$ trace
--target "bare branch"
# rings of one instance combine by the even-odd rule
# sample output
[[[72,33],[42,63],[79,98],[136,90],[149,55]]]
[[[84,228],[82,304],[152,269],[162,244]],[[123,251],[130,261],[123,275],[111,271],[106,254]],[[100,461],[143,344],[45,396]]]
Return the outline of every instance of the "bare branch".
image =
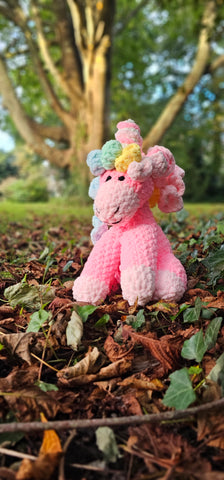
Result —
[[[69,93],[66,83],[63,78],[62,76],[56,67],[51,57],[50,53],[48,49],[47,41],[45,37],[43,32],[41,20],[39,15],[38,14],[38,10],[36,6],[34,1],[32,1],[32,11],[36,26],[38,43],[41,54],[46,67],[55,79],[58,84],[60,87],[64,92],[64,93],[68,95]]]
[[[196,57],[194,63],[190,72],[182,85],[168,103],[162,113],[153,127],[145,138],[143,144],[143,149],[148,149],[149,147],[158,143],[164,134],[173,122],[189,95],[193,90],[195,86],[206,71],[208,63],[210,51],[210,44],[211,34],[215,24],[216,12],[216,4],[215,0],[208,0],[206,4],[202,19],[197,51]]]
[[[69,153],[64,151],[49,147],[43,140],[40,134],[33,127],[33,123],[26,114],[20,102],[15,93],[7,72],[3,59],[0,56],[0,90],[3,100],[3,104],[8,110],[15,125],[21,136],[30,147],[38,154],[44,158],[49,159],[50,162],[61,167],[67,165]]]
[[[30,123],[30,124],[35,132],[39,134],[42,138],[48,138],[56,142],[69,142],[69,134],[67,128],[64,126],[50,126],[41,124],[36,122],[32,119],[29,119]]]
[[[214,73],[214,71],[218,69],[224,65],[224,55],[221,55],[215,59],[210,65],[208,69],[208,70],[210,73]]]
[[[97,428],[101,426],[105,426],[114,427],[121,426],[140,425],[149,423],[154,424],[158,424],[162,422],[182,421],[184,419],[194,417],[205,412],[214,414],[215,411],[220,411],[224,406],[224,398],[217,400],[197,406],[182,410],[168,411],[156,414],[136,415],[123,417],[101,418],[70,420],[39,422],[36,421],[32,422],[16,422],[0,424],[0,433],[18,432],[18,431],[31,434],[31,433],[45,431],[51,429],[59,431],[75,429]]]

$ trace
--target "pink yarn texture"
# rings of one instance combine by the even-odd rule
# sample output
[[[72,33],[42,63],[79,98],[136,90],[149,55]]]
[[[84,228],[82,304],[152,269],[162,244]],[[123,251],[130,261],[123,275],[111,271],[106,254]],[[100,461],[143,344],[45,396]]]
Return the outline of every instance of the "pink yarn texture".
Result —
[[[123,296],[132,306],[136,301],[142,306],[153,300],[179,301],[186,289],[187,279],[185,269],[173,253],[169,242],[150,210],[156,203],[162,212],[171,212],[180,210],[183,206],[184,181],[183,181],[184,171],[175,164],[175,160],[172,154],[167,148],[160,146],[151,147],[145,155],[142,149],[142,139],[140,135],[140,128],[130,119],[117,124],[118,130],[115,135],[116,140],[111,140],[104,145],[101,151],[93,151],[88,155],[87,162],[92,172],[99,180],[94,179],[90,188],[90,195],[94,200],[94,210],[92,239],[95,244],[80,276],[74,281],[73,294],[75,300],[95,305],[100,304],[110,293],[116,291],[120,284]]]

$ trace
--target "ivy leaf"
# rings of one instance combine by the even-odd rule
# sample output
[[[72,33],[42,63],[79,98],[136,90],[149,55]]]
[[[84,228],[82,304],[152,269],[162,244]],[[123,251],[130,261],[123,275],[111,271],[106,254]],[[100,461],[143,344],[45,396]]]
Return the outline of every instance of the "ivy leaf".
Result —
[[[200,331],[198,332],[189,339],[184,342],[181,353],[182,357],[188,359],[195,359],[199,363],[202,359],[207,349],[204,339],[202,330],[198,330]]]
[[[30,321],[28,327],[26,331],[27,333],[32,332],[39,332],[40,329],[44,323],[48,320],[49,316],[49,312],[45,311],[44,309],[40,309],[32,314],[30,318]]]
[[[132,315],[128,315],[126,318],[126,322],[127,324],[132,326],[135,330],[138,330],[145,322],[144,309],[140,309],[136,316]]]
[[[222,395],[224,395],[224,353],[222,353],[220,357],[217,359],[216,364],[210,372],[207,378],[221,385],[222,391]]]
[[[184,323],[192,323],[198,321],[200,317],[202,306],[203,305],[200,298],[198,297],[195,302],[195,306],[194,307],[190,307],[185,311],[183,315]]]
[[[218,335],[222,322],[222,317],[217,317],[212,320],[206,330],[205,334],[204,343],[205,341],[206,350],[208,350],[214,347],[217,339]]]
[[[89,316],[90,315],[98,308],[97,306],[89,305],[86,305],[82,306],[77,306],[77,312],[80,316],[84,324],[86,322]]]
[[[177,409],[184,409],[188,407],[192,403],[196,400],[196,395],[193,389],[191,381],[188,372],[187,368],[183,368],[176,371],[170,375],[170,379],[171,383],[165,394],[162,402],[166,406],[170,407],[174,407]]]
[[[110,319],[110,318],[109,314],[104,314],[95,324],[94,326],[96,327],[100,327],[106,325]]]
[[[209,272],[209,276],[210,280],[208,284],[209,285],[215,285],[218,279],[221,278],[222,274],[224,271],[224,250],[222,245],[219,250],[210,253],[207,258],[201,262],[205,265]]]

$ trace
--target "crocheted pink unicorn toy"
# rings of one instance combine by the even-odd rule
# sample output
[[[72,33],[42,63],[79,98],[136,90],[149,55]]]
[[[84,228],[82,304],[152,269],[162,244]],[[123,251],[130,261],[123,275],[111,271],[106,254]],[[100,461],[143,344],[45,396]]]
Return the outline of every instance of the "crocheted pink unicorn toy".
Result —
[[[116,140],[111,140],[105,143],[101,150],[94,150],[87,156],[87,163],[92,173],[96,178],[90,183],[89,196],[94,199],[94,206],[93,229],[91,235],[94,246],[79,278],[75,280],[73,288],[74,300],[96,305],[100,304],[110,292],[115,292],[120,283],[123,297],[132,305],[137,301],[139,305],[144,306],[148,301],[162,299],[169,301],[176,301],[180,299],[185,291],[187,282],[185,270],[180,262],[172,253],[170,243],[154,218],[150,208],[157,204],[160,210],[164,212],[172,212],[180,210],[183,206],[184,183],[182,179],[184,171],[175,164],[175,160],[171,152],[166,148],[158,146],[149,149],[146,155],[142,152],[142,140],[139,127],[131,119],[117,124],[118,130],[115,135]]]

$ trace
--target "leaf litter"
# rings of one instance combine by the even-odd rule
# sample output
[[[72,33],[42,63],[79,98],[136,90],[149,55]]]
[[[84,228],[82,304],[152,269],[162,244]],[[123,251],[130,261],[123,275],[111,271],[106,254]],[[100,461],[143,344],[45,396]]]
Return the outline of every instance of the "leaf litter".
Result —
[[[180,303],[151,302],[142,310],[135,305],[129,306],[118,291],[98,307],[75,304],[72,297],[72,286],[74,279],[79,273],[91,250],[88,238],[90,228],[79,224],[75,219],[66,227],[49,227],[50,219],[46,217],[45,224],[35,217],[32,227],[20,224],[9,224],[8,230],[1,235],[0,243],[0,422],[40,421],[44,414],[47,420],[63,420],[117,417],[163,412],[170,409],[187,409],[189,405],[200,405],[221,398],[224,393],[224,324],[224,309],[223,222],[220,215],[212,220],[190,218],[185,215],[162,225],[174,243],[175,252],[184,264],[188,274],[188,289]],[[4,467],[0,467],[0,477],[10,479],[91,479],[99,478],[120,479],[156,478],[189,479],[221,479],[224,456],[224,422],[223,413],[200,414],[181,422],[172,422],[154,426],[103,428],[103,440],[97,439],[93,430],[56,432],[46,431],[47,436],[30,432],[25,438],[22,433],[15,442],[10,435],[4,434],[4,440],[11,451],[11,456],[1,453],[2,440],[0,434],[0,453]],[[23,461],[13,460],[13,451],[25,456]],[[23,230],[23,243],[17,232]],[[25,455],[33,455],[35,460],[28,460]],[[76,241],[72,240],[76,231]]]

